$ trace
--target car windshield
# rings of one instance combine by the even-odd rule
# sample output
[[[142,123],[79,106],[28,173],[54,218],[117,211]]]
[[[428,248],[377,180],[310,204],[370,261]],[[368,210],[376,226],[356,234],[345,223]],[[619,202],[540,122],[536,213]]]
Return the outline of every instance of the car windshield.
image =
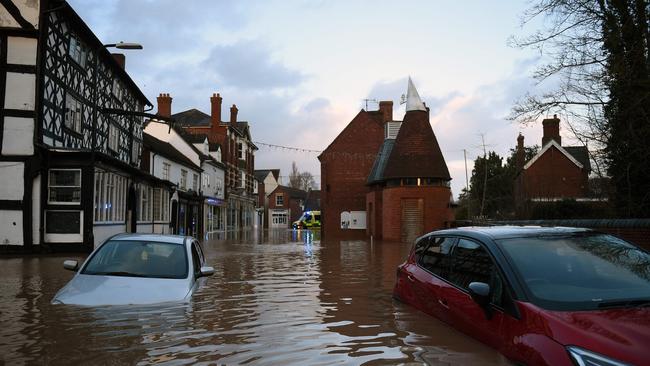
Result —
[[[529,237],[498,240],[504,250],[519,273],[527,289],[531,302],[550,310],[587,310],[613,307],[647,305],[650,301],[650,254],[633,246],[627,242],[606,234],[584,234],[575,236],[559,237]]]
[[[81,273],[89,275],[107,275],[137,277],[164,278],[186,278],[188,273],[187,257],[184,245],[157,242],[137,241],[125,241],[118,240],[105,243],[91,258]]]
[[[303,214],[299,220],[300,221],[309,221],[311,218],[311,214],[306,212],[304,213]]]

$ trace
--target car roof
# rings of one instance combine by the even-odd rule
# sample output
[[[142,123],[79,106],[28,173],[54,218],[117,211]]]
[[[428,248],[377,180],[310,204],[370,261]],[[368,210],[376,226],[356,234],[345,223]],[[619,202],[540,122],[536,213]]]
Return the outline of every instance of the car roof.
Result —
[[[564,227],[521,226],[487,226],[483,227],[475,226],[473,227],[463,227],[441,230],[431,233],[437,235],[466,235],[472,237],[488,237],[492,239],[499,239],[525,237],[538,236],[544,236],[567,235],[582,233],[592,232],[592,230],[584,228]]]
[[[191,237],[176,235],[150,234],[128,233],[124,233],[113,236],[109,240],[130,241],[139,241],[160,242],[173,244],[177,244],[181,245],[185,243],[185,239],[189,238]]]

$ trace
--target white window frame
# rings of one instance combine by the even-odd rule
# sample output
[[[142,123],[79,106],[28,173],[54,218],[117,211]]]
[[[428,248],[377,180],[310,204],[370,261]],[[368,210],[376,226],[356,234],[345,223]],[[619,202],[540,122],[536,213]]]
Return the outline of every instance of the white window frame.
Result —
[[[119,128],[116,123],[111,121],[110,123],[109,121],[108,135],[108,139],[107,144],[109,149],[115,152],[119,152]]]
[[[169,180],[170,178],[171,164],[167,162],[163,161],[162,166],[162,179],[170,181]]]
[[[87,56],[87,50],[84,44],[79,40],[77,36],[71,35],[68,45],[69,47],[68,54],[79,66],[84,67],[86,66]]]
[[[185,190],[187,189],[187,185],[188,171],[184,169],[181,169],[181,175],[179,185],[181,189]]]
[[[47,199],[48,204],[71,205],[81,205],[81,196],[82,180],[83,178],[81,174],[81,169],[65,169],[53,168],[48,170],[48,182]],[[53,186],[51,180],[51,171],[75,171],[79,173],[79,185],[67,186]],[[54,188],[70,188],[70,187],[74,188],[78,188],[79,192],[79,200],[77,201],[66,202],[60,201],[51,201],[51,189]]]
[[[82,133],[83,104],[83,103],[69,93],[66,93],[65,110],[64,124],[66,128],[78,133]]]
[[[276,201],[276,206],[284,207],[284,195],[283,193],[279,193],[275,195]]]
[[[199,175],[195,173],[193,173],[192,189],[194,192],[198,192],[199,179]]]

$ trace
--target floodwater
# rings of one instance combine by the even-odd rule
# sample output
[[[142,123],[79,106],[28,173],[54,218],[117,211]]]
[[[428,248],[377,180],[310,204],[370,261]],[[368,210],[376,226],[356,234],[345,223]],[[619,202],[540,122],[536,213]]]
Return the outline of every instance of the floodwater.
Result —
[[[394,364],[465,365],[508,365],[507,361],[496,352],[429,316],[393,299],[391,295],[396,267],[407,255],[410,245],[397,243],[360,241],[320,242],[319,232],[281,230],[261,233],[246,232],[236,237],[213,237],[206,240],[203,246],[209,264],[215,267],[215,275],[201,280],[201,286],[189,303],[143,306],[85,308],[50,304],[51,298],[74,274],[62,268],[63,259],[84,259],[78,255],[35,256],[0,259],[0,365],[43,364],[141,365],[154,364],[172,365],[199,364],[320,365]]]

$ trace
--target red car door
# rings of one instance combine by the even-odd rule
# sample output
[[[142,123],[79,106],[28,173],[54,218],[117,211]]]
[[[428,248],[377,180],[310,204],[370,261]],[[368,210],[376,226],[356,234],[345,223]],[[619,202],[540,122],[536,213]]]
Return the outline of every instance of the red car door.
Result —
[[[417,255],[417,263],[411,267],[411,273],[415,290],[415,295],[420,309],[429,314],[443,321],[449,322],[447,310],[442,306],[441,295],[441,286],[445,284],[444,278],[447,274],[449,269],[451,248],[452,248],[456,240],[455,238],[441,237],[428,237],[428,243],[422,252]]]
[[[489,314],[473,300],[468,292],[468,287],[471,282],[481,282],[490,284],[492,303],[498,307],[502,305],[504,286],[495,264],[485,248],[476,242],[460,238],[451,255],[451,268],[448,274],[448,281],[440,285],[440,303],[448,314],[449,323],[459,330],[471,336],[496,349],[501,349],[504,341],[502,329],[504,316],[509,316],[499,309],[491,305]]]

